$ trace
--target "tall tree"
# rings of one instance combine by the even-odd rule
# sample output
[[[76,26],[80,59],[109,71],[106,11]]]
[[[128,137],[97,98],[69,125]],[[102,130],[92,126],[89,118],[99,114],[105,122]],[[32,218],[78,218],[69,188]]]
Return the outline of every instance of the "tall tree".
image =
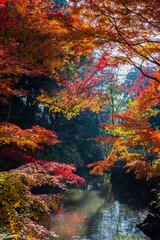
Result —
[[[63,72],[69,61],[75,59],[74,50],[68,51],[73,46],[69,43],[63,41],[61,34],[65,32],[68,33],[67,29],[55,18],[51,20],[50,15],[54,14],[54,2],[35,0],[32,1],[10,0],[5,1],[0,1],[0,87],[1,103],[8,105],[6,112],[5,122],[1,123],[0,130],[1,160],[6,159],[14,161],[19,160],[21,166],[17,169],[11,170],[7,172],[1,172],[0,184],[1,186],[0,224],[2,229],[16,235],[22,239],[48,239],[49,235],[56,236],[40,224],[36,223],[37,219],[49,217],[50,211],[50,206],[53,201],[52,207],[55,208],[60,198],[58,195],[48,196],[39,196],[31,194],[31,189],[35,186],[39,186],[46,184],[61,188],[66,187],[66,183],[77,183],[77,180],[84,184],[84,180],[72,172],[76,170],[73,165],[69,165],[56,163],[50,163],[44,160],[38,158],[38,151],[42,150],[45,145],[53,145],[59,142],[56,135],[51,131],[45,129],[39,126],[33,126],[32,128],[23,130],[14,124],[8,123],[14,96],[18,97],[27,95],[26,84],[27,80],[24,80],[24,75],[34,76],[43,75],[51,76],[59,82],[61,81],[60,72]],[[29,79],[33,82],[33,77]]]
[[[24,1],[16,0],[14,1],[8,0],[1,6],[0,11],[1,20],[0,29],[0,57],[1,61],[0,66],[0,78],[1,88],[0,92],[1,98],[1,102],[8,104],[8,109],[6,115],[6,121],[8,121],[14,96],[20,96],[28,93],[24,89],[24,82],[22,77],[22,74],[33,76],[42,75],[46,75],[50,76],[58,81],[62,81],[61,75],[66,69],[69,63],[76,58],[74,45],[62,37],[65,32],[66,36],[71,33],[67,30],[66,26],[58,21],[56,17],[58,13],[54,13],[54,7],[55,5],[53,1],[41,1],[37,0],[31,1]],[[54,18],[50,18],[53,14]]]
[[[151,84],[146,87],[134,101],[130,103],[129,108],[121,114],[113,114],[114,120],[121,120],[114,125],[101,124],[101,126],[106,128],[106,130],[113,136],[109,138],[94,139],[94,140],[105,142],[113,142],[113,148],[110,154],[105,161],[101,161],[88,165],[94,167],[91,173],[101,173],[105,170],[110,168],[114,166],[114,162],[120,160],[125,161],[125,166],[129,171],[134,170],[137,178],[145,177],[147,178],[154,177],[158,177],[160,173],[160,131],[152,128],[150,121],[151,116],[157,116],[158,111],[155,107],[159,102],[159,83],[151,79]]]
[[[83,111],[87,109],[91,109],[94,112],[98,112],[100,109],[100,105],[103,105],[104,100],[103,95],[103,89],[98,87],[109,79],[110,73],[103,75],[105,74],[97,74],[97,70],[98,69],[94,68],[89,71],[85,70],[81,76],[76,75],[71,81],[60,84],[61,88],[59,91],[53,90],[54,91],[48,93],[42,90],[42,94],[41,95],[37,97],[37,100],[43,104],[44,106],[48,107],[50,112],[52,112],[52,113],[54,117],[55,113],[60,113],[60,118],[64,115],[69,119],[70,119],[74,116],[79,115],[81,111]]]

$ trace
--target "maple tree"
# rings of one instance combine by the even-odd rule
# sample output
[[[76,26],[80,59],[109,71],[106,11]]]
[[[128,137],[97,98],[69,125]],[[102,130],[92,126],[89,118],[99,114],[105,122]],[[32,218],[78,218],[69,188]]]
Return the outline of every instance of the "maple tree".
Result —
[[[24,164],[18,168],[7,172],[1,172],[0,176],[1,194],[0,218],[1,228],[6,231],[16,235],[22,239],[48,239],[50,235],[57,236],[41,224],[41,219],[50,217],[50,207],[56,208],[61,197],[59,194],[47,195],[34,195],[31,191],[33,187],[48,184],[63,189],[67,187],[67,184],[80,183],[85,184],[85,180],[73,173],[76,169],[73,165],[69,165],[57,163],[51,163],[37,157],[39,151],[43,149],[44,145],[53,145],[59,142],[57,138],[56,134],[39,126],[34,126],[30,129],[23,130],[16,125],[8,122],[9,120],[13,98],[21,96],[25,96],[29,93],[25,89],[23,75],[27,75],[33,77],[41,75],[53,77],[59,81],[61,80],[59,72],[63,72],[70,61],[75,58],[74,54],[73,45],[62,40],[61,33],[68,32],[56,18],[51,18],[54,13],[54,2],[34,0],[33,1],[9,0],[0,2],[0,61],[0,100],[2,104],[8,105],[6,120],[0,126],[0,143],[1,147],[0,152],[2,161],[6,157],[10,160],[20,160],[19,165]]]
[[[29,92],[25,90],[24,82],[21,75],[28,75],[33,77],[41,75],[45,75],[57,81],[63,81],[62,75],[66,77],[65,72],[69,64],[75,60],[79,63],[79,55],[74,54],[78,51],[78,48],[74,42],[72,43],[67,40],[67,36],[70,34],[70,30],[62,23],[57,19],[62,16],[68,21],[72,20],[66,16],[65,17],[66,11],[63,7],[59,10],[59,13],[54,9],[55,5],[53,1],[42,1],[36,0],[32,1],[10,0],[6,0],[0,7],[0,61],[0,81],[1,87],[0,91],[1,103],[8,104],[8,107],[6,117],[6,121],[8,121],[14,97],[18,97],[26,95]],[[64,39],[64,33],[66,36]]]
[[[113,147],[111,152],[105,161],[100,161],[87,165],[95,168],[90,172],[97,174],[101,174],[104,170],[112,168],[114,166],[114,162],[119,161],[125,161],[125,168],[127,168],[127,171],[134,170],[136,178],[147,177],[145,178],[155,177],[159,176],[160,172],[160,160],[159,156],[160,152],[160,131],[152,128],[150,121],[151,116],[157,116],[158,111],[155,107],[159,102],[159,83],[153,80],[150,80],[150,85],[147,86],[133,102],[131,101],[129,105],[129,108],[120,114],[113,114],[114,120],[120,120],[114,125],[105,124],[101,124],[101,127],[103,127],[113,136],[108,138],[98,138],[94,140],[99,141],[113,143]]]
[[[40,224],[35,221],[39,220],[41,222],[43,218],[45,219],[50,217],[50,206],[54,209],[58,206],[58,203],[62,196],[58,194],[42,195],[36,195],[31,193],[32,187],[48,184],[54,187],[58,187],[65,190],[68,184],[78,184],[78,182],[85,184],[84,179],[73,173],[76,169],[74,165],[70,165],[53,162],[48,162],[42,159],[37,158],[34,153],[36,149],[43,150],[43,144],[53,145],[59,142],[56,135],[52,132],[41,127],[37,126],[32,127],[32,129],[27,129],[23,130],[14,124],[6,123],[2,123],[0,129],[0,141],[2,146],[0,150],[1,158],[6,157],[13,159],[22,161],[27,164],[23,165],[16,169],[5,172],[1,172],[0,177],[1,192],[0,197],[1,200],[0,215],[1,228],[6,231],[16,235],[22,239],[48,239],[49,236],[56,236],[56,235]]]
[[[91,71],[89,72],[87,71],[83,72],[83,78],[82,76],[78,78],[77,74],[72,81],[66,82],[60,85],[62,89],[58,91],[54,90],[53,89],[50,93],[44,92],[46,91],[41,90],[41,95],[37,97],[37,100],[45,106],[48,107],[50,112],[52,112],[53,116],[57,111],[57,113],[61,113],[61,118],[64,114],[68,119],[70,119],[74,116],[78,115],[83,111],[87,109],[89,109],[94,112],[99,112],[100,108],[100,106],[104,104],[104,101],[107,97],[107,93],[104,99],[104,96],[102,87],[98,87],[104,83],[109,81],[110,74],[109,72],[104,75],[105,74],[97,74],[97,70],[94,68],[89,70]]]
[[[16,1],[7,0],[6,3],[7,3],[5,7],[1,7],[1,58],[3,59],[2,64],[3,70],[1,69],[2,73],[18,75],[23,73],[32,75],[35,74],[46,73],[46,74],[55,72],[55,67],[58,71],[58,69],[63,69],[64,65],[66,65],[68,58],[75,52],[67,51],[69,47],[66,42],[62,41],[61,34],[63,32],[67,32],[67,31],[60,22],[55,19],[50,19],[50,14],[54,14],[53,9],[55,4],[53,2],[35,0],[31,2],[27,1],[14,0]],[[65,56],[64,59],[61,57]]]
[[[45,219],[46,222],[48,218],[51,218],[50,213],[51,209],[56,209],[61,198],[62,200],[62,195],[58,194],[42,194],[36,195],[31,192],[31,189],[36,186],[40,186],[46,184],[48,184],[54,187],[58,187],[62,189],[66,189],[66,182],[71,184],[76,183],[76,185],[79,180],[84,185],[84,180],[73,173],[72,171],[75,171],[75,167],[64,164],[55,163],[47,162],[41,159],[38,164],[29,163],[16,169],[1,173],[0,180],[1,192],[0,196],[1,204],[0,213],[1,227],[5,231],[9,232],[16,235],[22,239],[47,239],[51,236],[56,237],[56,234],[48,230],[42,224]]]
[[[159,55],[160,45],[159,38],[159,9],[160,5],[159,1],[147,1],[141,0],[137,1],[119,0],[110,1],[98,0],[87,0],[83,1],[79,0],[71,0],[71,13],[75,18],[81,15],[81,23],[77,24],[73,23],[74,32],[74,38],[76,34],[81,34],[81,42],[85,41],[82,36],[88,37],[93,48],[97,49],[101,49],[102,53],[101,62],[100,67],[102,68],[119,64],[124,64],[128,63],[138,68],[144,75],[153,79],[159,82]],[[144,72],[144,68],[148,63],[157,68],[157,74],[155,75]]]
[[[44,143],[49,145],[50,144],[54,145],[55,144],[59,142],[57,139],[56,135],[51,131],[50,131],[38,126],[33,126],[32,129],[27,129],[23,130],[21,129],[17,126],[13,124],[7,123],[1,123],[0,127],[0,131],[1,135],[0,137],[1,145],[6,144],[14,143],[18,146],[25,149],[25,147],[33,149],[38,148],[39,148],[39,145]]]
[[[105,83],[104,88],[106,93],[106,97],[104,111],[110,111],[110,116],[112,124],[114,125],[114,121],[113,114],[118,114],[121,110],[125,102],[127,102],[127,97],[123,98],[125,97],[123,96],[126,89],[124,85],[120,84],[120,82],[117,78],[114,73],[111,72],[110,75],[110,79]]]

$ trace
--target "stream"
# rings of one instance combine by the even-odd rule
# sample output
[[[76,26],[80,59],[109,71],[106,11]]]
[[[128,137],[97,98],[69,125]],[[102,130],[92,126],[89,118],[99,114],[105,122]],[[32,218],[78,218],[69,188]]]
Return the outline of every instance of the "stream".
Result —
[[[60,237],[56,238],[50,238],[50,240],[56,239],[59,240],[72,240],[70,239],[79,240],[119,240],[123,239],[130,240],[148,240],[149,238],[136,228],[136,225],[144,220],[149,210],[147,207],[149,201],[144,189],[137,189],[137,186],[133,187],[134,184],[129,182],[121,182],[117,179],[111,184],[110,178],[107,174],[106,176],[90,176],[86,178],[87,185],[86,187],[76,188],[71,188],[66,194],[66,198],[59,207],[53,214],[53,222],[51,229]]]

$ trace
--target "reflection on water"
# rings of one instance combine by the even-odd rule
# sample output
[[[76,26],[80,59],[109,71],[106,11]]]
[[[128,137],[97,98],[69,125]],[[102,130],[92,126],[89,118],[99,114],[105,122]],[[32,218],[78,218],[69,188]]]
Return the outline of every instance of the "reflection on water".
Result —
[[[51,228],[60,238],[52,238],[50,239],[69,240],[73,239],[78,240],[118,240],[125,239],[129,240],[134,239],[141,240],[145,240],[149,239],[140,231],[136,228],[136,224],[142,221],[146,217],[147,213],[147,209],[143,209],[135,206],[122,203],[115,199],[110,187],[104,187],[102,183],[97,178],[95,183],[89,183],[85,189],[70,189],[67,193],[67,200],[60,206],[58,210],[54,212],[53,221],[53,225]],[[128,200],[130,200],[128,194],[127,196]]]

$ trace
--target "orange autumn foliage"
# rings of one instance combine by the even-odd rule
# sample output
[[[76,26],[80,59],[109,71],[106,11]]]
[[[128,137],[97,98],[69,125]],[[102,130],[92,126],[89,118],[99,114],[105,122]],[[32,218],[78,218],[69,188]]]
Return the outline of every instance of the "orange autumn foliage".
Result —
[[[66,16],[66,13],[64,9],[60,9],[58,13],[54,11],[55,1],[32,0],[34,1],[25,0],[27,1],[15,0],[5,0],[0,6],[0,86],[1,84],[0,93],[0,99],[3,104],[9,103],[8,98],[15,95],[24,95],[28,92],[23,91],[23,87],[19,86],[18,84],[23,74],[34,77],[40,75],[47,75],[61,82],[61,76],[71,62],[75,60],[75,61],[79,62],[79,55],[77,54],[79,47],[76,42],[72,42],[66,37],[70,35],[70,30],[63,22],[59,21],[61,18],[65,19],[65,24],[69,23],[72,19]]]
[[[101,127],[104,127],[108,133],[114,136],[113,138],[95,139],[97,141],[110,141],[110,139],[113,139],[113,146],[112,150],[110,154],[106,160],[92,163],[87,166],[94,167],[91,173],[98,174],[102,174],[104,170],[110,169],[114,166],[114,162],[119,161],[125,161],[125,167],[129,173],[129,171],[134,170],[136,178],[146,177],[147,179],[151,177],[155,177],[159,176],[160,172],[160,130],[156,130],[152,128],[150,121],[150,116],[156,116],[158,112],[155,107],[158,103],[157,101],[159,93],[160,92],[156,90],[160,88],[159,87],[158,83],[154,81],[151,85],[147,86],[146,88],[134,101],[130,103],[129,108],[120,114],[113,114],[114,119],[118,120],[115,125],[101,124]]]
[[[64,72],[71,60],[75,59],[79,62],[79,56],[74,55],[78,50],[74,44],[66,40],[64,41],[62,34],[69,35],[69,30],[61,23],[57,19],[53,9],[55,5],[53,1],[33,0],[34,1],[26,0],[1,0],[0,3],[0,103],[9,106],[7,121],[0,124],[0,152],[1,162],[4,158],[8,161],[19,161],[19,165],[28,162],[16,169],[0,173],[0,227],[2,231],[15,235],[21,239],[49,239],[50,236],[57,237],[54,232],[49,231],[47,227],[43,226],[41,220],[45,220],[51,217],[51,208],[57,208],[59,201],[62,197],[60,194],[40,195],[32,194],[32,188],[46,184],[62,189],[66,189],[68,184],[78,184],[78,182],[85,184],[84,179],[73,173],[77,169],[72,165],[63,164],[54,162],[50,163],[42,159],[38,159],[38,151],[42,150],[45,145],[53,145],[59,142],[55,133],[39,126],[34,126],[30,129],[22,129],[14,124],[9,123],[8,121],[14,96],[21,97],[29,93],[24,91],[25,87],[20,81],[26,75],[33,77],[43,75],[51,77],[58,81],[61,81],[61,72]],[[61,9],[60,15],[66,14]]]
[[[71,12],[72,16],[81,18],[81,24],[80,26],[73,23],[74,33],[74,37],[79,34],[83,35],[90,40],[90,45],[95,49],[100,49],[103,53],[101,58],[98,61],[97,67],[101,69],[106,67],[115,66],[119,64],[124,64],[128,63],[139,69],[145,76],[153,79],[160,83],[159,77],[160,71],[159,73],[160,60],[159,56],[160,52],[160,45],[159,36],[160,30],[159,26],[160,12],[160,2],[155,0],[137,0],[130,1],[126,0],[85,0],[84,1],[78,0],[70,0],[72,4],[71,7]],[[148,64],[157,68],[156,74],[148,74],[143,70],[147,63]],[[84,40],[80,38],[82,44]]]
[[[84,112],[87,108],[94,112],[99,112],[100,110],[100,106],[104,106],[104,102],[107,98],[108,97],[107,93],[104,99],[104,90],[100,87],[103,83],[108,81],[110,74],[110,73],[106,74],[96,75],[97,71],[96,69],[90,69],[92,70],[88,73],[87,71],[83,73],[84,78],[80,77],[72,80],[73,81],[65,82],[59,86],[61,86],[61,89],[59,91],[53,90],[49,93],[45,92],[47,91],[41,90],[41,95],[37,97],[37,99],[40,103],[49,108],[49,112],[51,112],[53,116],[56,112],[60,113],[70,119],[74,116],[79,115],[83,110]]]
[[[0,144],[2,145],[6,145],[12,143],[16,144],[19,147],[23,149],[28,148],[34,149],[39,148],[40,148],[42,144],[53,145],[60,142],[57,138],[56,134],[51,131],[47,130],[46,129],[39,126],[34,126],[30,129],[27,129],[23,130],[19,127],[13,124],[7,123],[1,123],[0,126]]]

